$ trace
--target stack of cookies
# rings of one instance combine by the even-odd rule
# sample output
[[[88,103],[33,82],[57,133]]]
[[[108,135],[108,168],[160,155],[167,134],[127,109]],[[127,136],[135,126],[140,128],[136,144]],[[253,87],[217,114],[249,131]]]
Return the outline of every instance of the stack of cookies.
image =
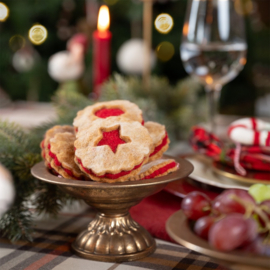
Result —
[[[148,122],[144,123],[142,112],[137,105],[128,101],[120,100],[115,101],[103,102],[97,103],[78,112],[72,126],[55,126],[46,132],[43,140],[40,145],[42,150],[42,156],[45,161],[46,167],[56,174],[65,178],[77,180],[91,180],[110,183],[148,179],[165,175],[178,169],[179,165],[174,159],[162,159],[162,155],[168,148],[170,142],[164,125],[153,122]]]

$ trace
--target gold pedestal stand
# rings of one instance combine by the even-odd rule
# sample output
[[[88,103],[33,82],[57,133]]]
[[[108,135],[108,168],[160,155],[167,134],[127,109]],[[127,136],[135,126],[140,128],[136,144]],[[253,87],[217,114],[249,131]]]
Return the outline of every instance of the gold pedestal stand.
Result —
[[[133,206],[137,204],[144,198],[160,191],[170,182],[186,177],[192,172],[193,166],[186,160],[179,158],[174,158],[180,165],[179,170],[168,175],[161,177],[152,179],[129,182],[110,184],[91,181],[79,181],[61,178],[53,175],[48,171],[43,162],[37,164],[32,168],[31,172],[33,176],[41,180],[57,185],[64,191],[79,199],[83,199],[87,204],[97,209],[98,213],[88,226],[87,230],[81,232],[73,243],[72,248],[76,254],[82,257],[94,260],[111,262],[132,261],[145,257],[153,253],[156,247],[155,241],[151,235],[141,226],[131,218],[128,211]],[[171,158],[168,155],[163,158]]]

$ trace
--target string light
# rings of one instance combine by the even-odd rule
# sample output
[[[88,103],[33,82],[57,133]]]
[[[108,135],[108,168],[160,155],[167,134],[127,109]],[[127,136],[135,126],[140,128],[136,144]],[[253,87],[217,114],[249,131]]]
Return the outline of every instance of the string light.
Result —
[[[174,24],[173,19],[170,15],[166,13],[161,13],[163,14],[158,15],[155,20],[155,27],[157,31],[163,34],[166,34],[170,32]]]
[[[243,66],[247,63],[247,59],[245,57],[241,57],[243,58],[240,58],[239,63],[243,65]]]
[[[24,47],[26,42],[24,37],[20,35],[15,35],[11,37],[9,41],[9,45],[12,51],[16,51]]]
[[[30,41],[35,45],[39,45],[43,43],[47,38],[47,29],[43,26],[39,24],[35,24],[37,25],[32,26],[29,31],[28,36]]]
[[[207,77],[206,75],[205,82],[209,85],[211,85],[213,82],[213,78],[212,77],[208,75]]]
[[[173,56],[175,52],[175,50],[173,44],[169,42],[165,41],[159,44],[156,49],[156,54],[159,59],[164,62],[170,60]]]
[[[8,18],[9,14],[9,9],[4,3],[0,2],[0,21],[3,22]]]
[[[244,16],[248,15],[252,13],[254,7],[252,1],[250,0],[236,0],[234,3],[234,7],[236,12],[241,15],[245,15]]]

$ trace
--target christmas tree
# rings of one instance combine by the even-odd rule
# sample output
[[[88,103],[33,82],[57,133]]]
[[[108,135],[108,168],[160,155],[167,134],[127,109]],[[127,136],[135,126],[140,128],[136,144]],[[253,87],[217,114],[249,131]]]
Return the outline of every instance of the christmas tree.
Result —
[[[22,1],[10,0],[2,2],[9,8],[9,17],[4,21],[0,23],[0,46],[1,52],[0,71],[0,86],[13,100],[24,99],[34,99],[42,101],[49,101],[53,93],[57,88],[57,83],[50,78],[47,71],[48,58],[53,54],[65,49],[67,40],[76,32],[85,32],[91,40],[91,35],[96,26],[96,12],[95,7],[102,4],[109,4],[111,19],[111,31],[113,35],[112,48],[112,72],[120,72],[116,60],[116,56],[121,44],[131,38],[142,37],[142,2],[133,0],[107,0],[97,2],[93,0],[50,0],[44,1],[28,0]],[[237,78],[224,87],[221,97],[221,112],[248,115],[253,113],[254,100],[258,96],[269,92],[270,83],[268,78],[270,57],[269,48],[270,44],[269,37],[269,1],[259,0],[255,1],[247,0],[239,0],[235,2],[242,2],[245,8],[244,13],[246,19],[248,47],[247,65]],[[166,76],[172,84],[187,76],[180,59],[179,52],[179,47],[187,0],[177,1],[156,1],[153,6],[153,20],[161,13],[169,13],[174,21],[174,28],[166,35],[160,33],[153,28],[153,51],[157,48],[162,41],[170,42],[175,50],[172,57],[166,61],[158,60],[152,74]],[[30,43],[28,36],[28,31],[34,23],[41,23],[48,31],[48,37],[42,45],[36,46]],[[83,81],[83,91],[87,94],[92,91],[91,79],[92,75],[91,67],[92,57],[92,48],[90,39],[90,45],[86,60],[86,69]],[[19,63],[19,68],[14,65],[14,61]],[[242,105],[240,111],[238,105],[240,101]],[[13,58],[17,52],[17,58]]]

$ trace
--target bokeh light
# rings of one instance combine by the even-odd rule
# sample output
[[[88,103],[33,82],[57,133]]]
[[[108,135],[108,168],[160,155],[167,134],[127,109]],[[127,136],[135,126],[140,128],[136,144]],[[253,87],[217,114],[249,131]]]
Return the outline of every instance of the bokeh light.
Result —
[[[70,12],[72,12],[75,8],[76,4],[74,0],[63,0],[62,5],[65,11]]]
[[[213,78],[211,76],[207,75],[205,79],[205,82],[209,85],[211,85],[213,82]]]
[[[163,34],[166,34],[170,32],[174,24],[173,19],[169,14],[163,13],[159,15],[158,15],[155,20],[155,27],[157,31]]]
[[[252,0],[235,0],[234,5],[234,7],[236,11],[238,14],[246,16],[247,15],[251,14],[253,10],[254,6],[252,2]]]
[[[242,57],[241,59],[240,57],[239,63],[244,66],[244,64],[245,66],[247,62],[247,58],[246,57]]]
[[[0,2],[0,21],[4,22],[8,17],[9,15],[9,8],[4,3]]]
[[[169,42],[165,41],[159,44],[156,49],[156,54],[157,56],[160,60],[165,62],[171,59],[173,56],[175,52],[175,50],[173,44]]]
[[[39,24],[36,24],[30,28],[28,36],[31,42],[35,45],[41,45],[46,39],[48,34],[47,33],[47,29],[43,26]]]
[[[20,35],[15,35],[11,37],[9,41],[9,45],[12,51],[14,51],[14,52],[24,47],[26,42],[24,37]]]
[[[183,36],[187,36],[188,34],[189,28],[189,24],[186,22],[183,27]]]

